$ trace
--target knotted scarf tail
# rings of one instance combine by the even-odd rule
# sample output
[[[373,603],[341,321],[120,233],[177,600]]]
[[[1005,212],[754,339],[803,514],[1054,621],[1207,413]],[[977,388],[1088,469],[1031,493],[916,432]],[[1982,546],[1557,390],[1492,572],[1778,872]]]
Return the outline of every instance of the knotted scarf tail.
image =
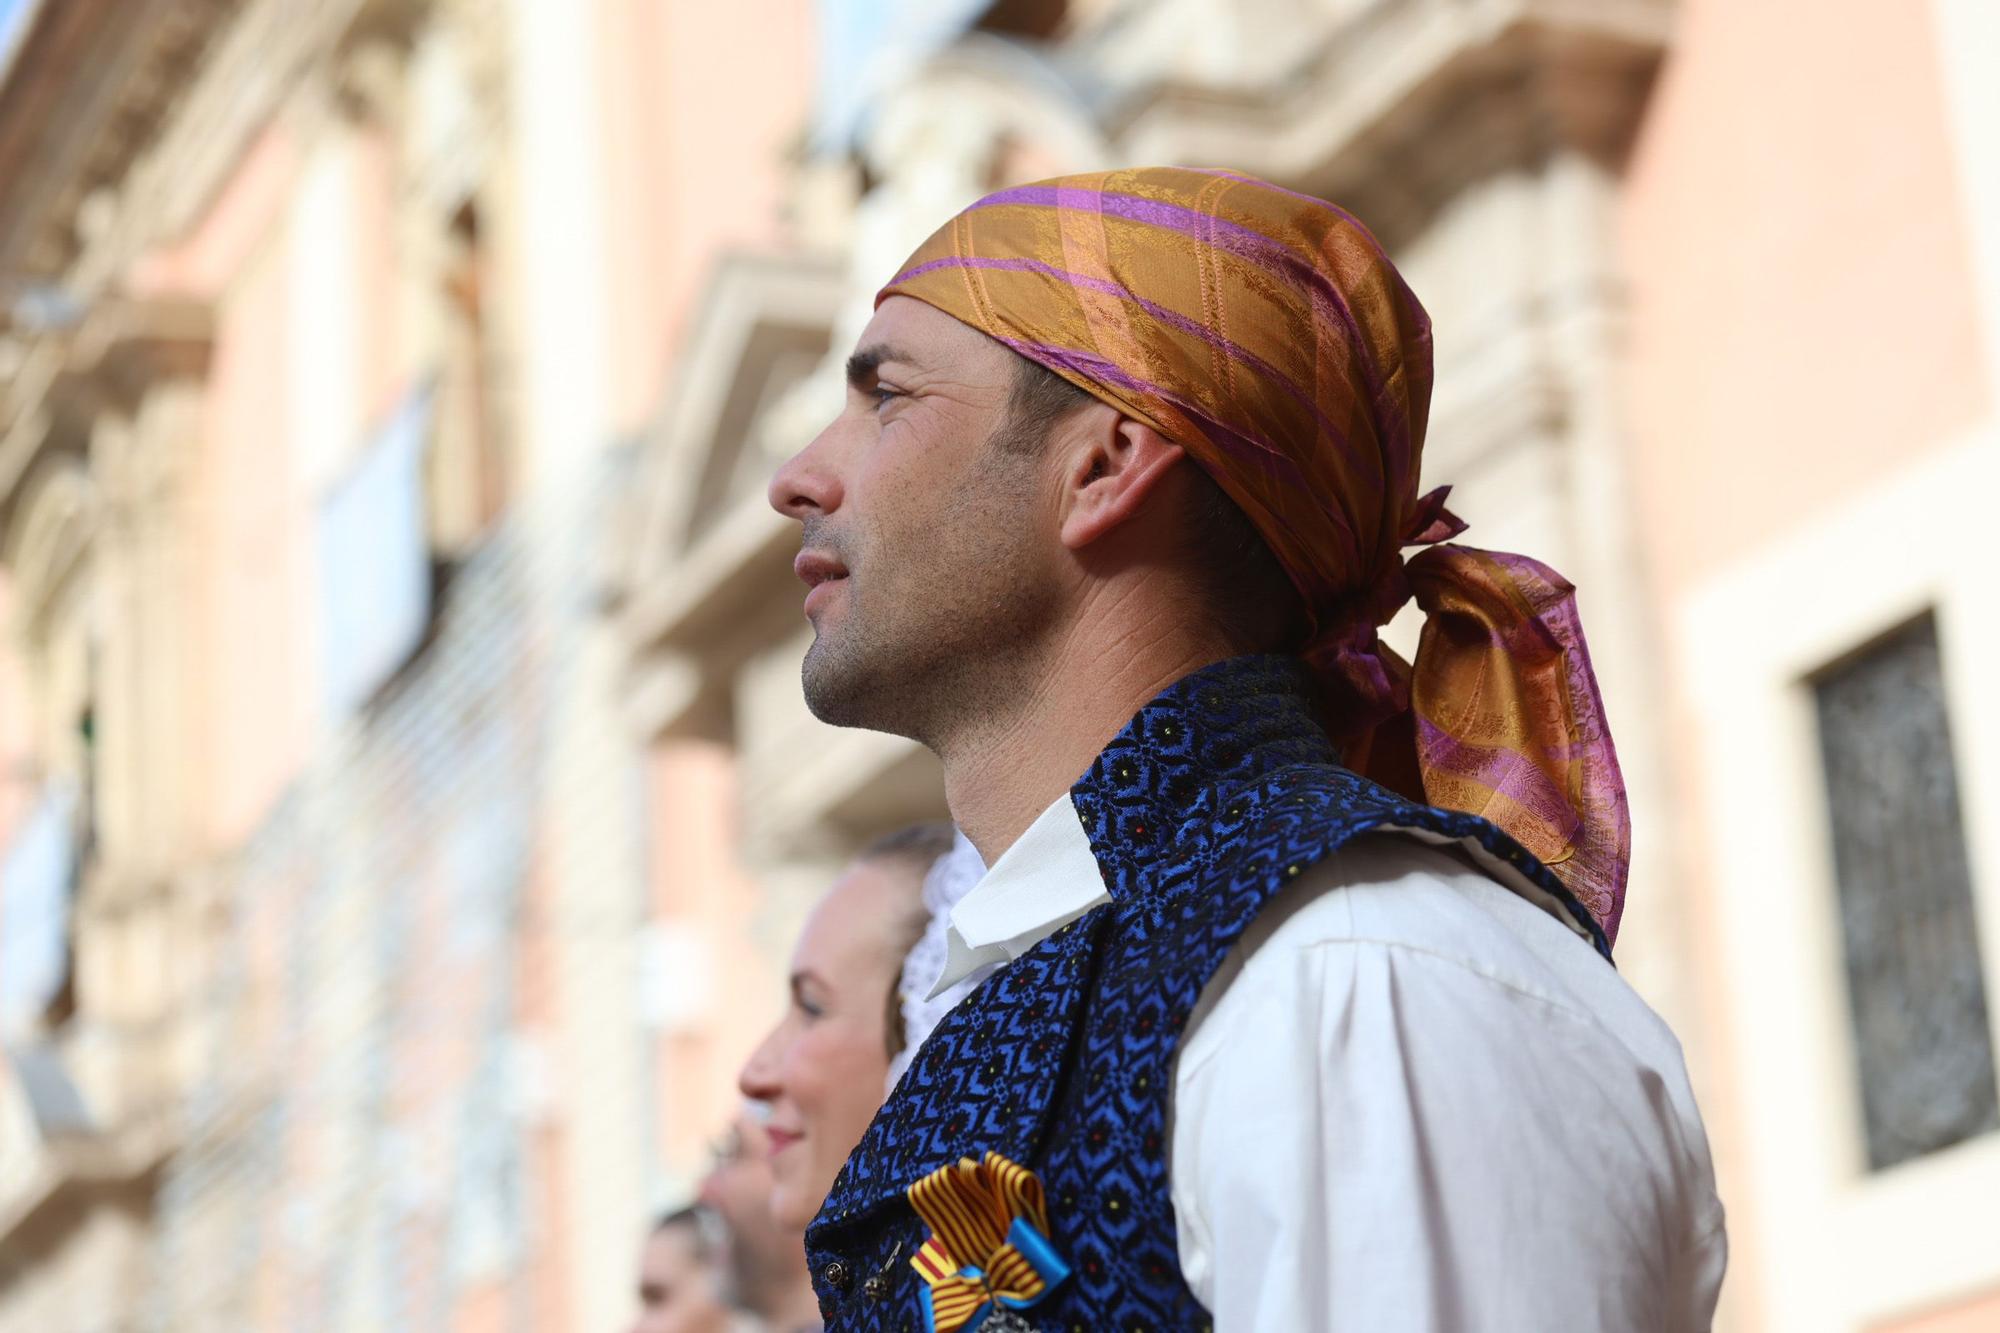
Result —
[[[1405,563],[1406,576],[1426,619],[1414,665],[1406,666],[1385,648],[1377,649],[1407,706],[1344,741],[1347,766],[1403,794],[1488,819],[1537,857],[1580,900],[1614,943],[1622,911],[1630,848],[1629,814],[1622,778],[1570,583],[1548,567],[1524,556],[1447,545],[1428,548]],[[1336,672],[1325,683],[1336,698],[1353,692],[1351,684]]]

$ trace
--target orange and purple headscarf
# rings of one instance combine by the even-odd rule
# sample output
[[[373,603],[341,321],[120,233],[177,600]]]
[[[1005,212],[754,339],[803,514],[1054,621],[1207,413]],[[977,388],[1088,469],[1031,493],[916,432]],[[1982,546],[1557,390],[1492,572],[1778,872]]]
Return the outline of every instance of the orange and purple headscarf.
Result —
[[[1326,202],[1229,171],[1152,168],[1058,178],[993,194],[964,210],[926,241],[878,296],[907,295],[948,313],[1180,444],[1249,517],[1300,592],[1313,627],[1302,652],[1326,686],[1330,729],[1349,766],[1413,798],[1486,817],[1541,859],[1615,939],[1630,853],[1625,793],[1569,583],[1528,557],[1442,544],[1465,528],[1444,506],[1448,487],[1419,495],[1418,478],[1432,382],[1430,320],[1372,235],[1352,216]],[[1414,663],[1405,665],[1376,633],[1413,595],[1427,617]]]

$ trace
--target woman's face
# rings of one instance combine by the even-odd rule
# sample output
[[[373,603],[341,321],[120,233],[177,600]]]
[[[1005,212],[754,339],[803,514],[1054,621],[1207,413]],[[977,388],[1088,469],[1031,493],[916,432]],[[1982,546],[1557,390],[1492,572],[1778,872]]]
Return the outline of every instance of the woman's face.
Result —
[[[921,875],[898,860],[856,863],[834,884],[807,919],[793,955],[788,1010],[745,1065],[738,1082],[743,1095],[767,1104],[773,1215],[782,1225],[802,1229],[817,1211],[850,1151],[856,1146],[883,1100],[888,1068],[888,1013],[902,965],[907,922],[919,910]]]

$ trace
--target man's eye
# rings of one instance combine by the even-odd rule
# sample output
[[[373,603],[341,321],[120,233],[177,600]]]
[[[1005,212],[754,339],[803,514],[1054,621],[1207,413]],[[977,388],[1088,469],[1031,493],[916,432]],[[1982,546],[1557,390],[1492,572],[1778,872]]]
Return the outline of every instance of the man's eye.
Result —
[[[894,399],[905,396],[902,392],[879,384],[870,391],[878,409]]]

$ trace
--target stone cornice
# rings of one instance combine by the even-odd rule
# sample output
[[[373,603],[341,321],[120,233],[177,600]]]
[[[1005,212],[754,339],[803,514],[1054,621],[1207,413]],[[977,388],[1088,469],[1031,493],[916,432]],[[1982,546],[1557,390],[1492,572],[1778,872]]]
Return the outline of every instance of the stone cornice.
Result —
[[[13,518],[21,488],[47,454],[63,451],[79,453],[86,449],[89,423],[102,412],[133,413],[150,385],[163,380],[204,375],[212,341],[212,319],[207,306],[193,301],[108,298],[92,306],[75,330],[43,339],[34,349],[16,382],[17,410],[0,439],[0,532]]]
[[[744,491],[715,485],[738,471],[738,454],[777,462],[764,440],[772,407],[753,417],[738,411],[768,390],[756,378],[769,368],[765,347],[800,342],[832,326],[844,288],[841,269],[817,257],[738,254],[719,264],[699,309],[679,378],[648,444],[632,515],[609,557],[616,572],[618,618],[635,674],[653,681],[648,697],[678,701],[648,706],[649,729],[662,728],[696,702],[683,667],[655,670],[658,659],[700,663],[703,679],[728,670],[791,623],[788,608],[776,623],[742,613],[742,607],[786,607],[785,590],[797,588],[788,566],[797,541],[796,526],[770,509],[760,486]]]
[[[0,90],[0,179],[10,183],[0,198],[0,281],[63,279],[83,299],[107,287],[137,252],[192,225],[254,136],[282,112],[298,89],[321,70],[342,102],[370,100],[370,80],[384,50],[406,50],[433,13],[442,12],[462,27],[483,9],[461,0],[148,0],[64,0],[44,6]],[[488,34],[477,33],[469,46],[484,52]]]
[[[114,297],[97,302],[71,338],[65,375],[58,387],[87,398],[91,409],[134,410],[149,385],[167,379],[200,377],[205,374],[213,336],[212,314],[205,302],[177,299],[136,300]]]
[[[240,0],[65,0],[40,6],[0,88],[0,179],[8,183],[0,199],[0,273],[14,281],[55,278],[66,270],[83,247],[85,201],[116,188],[167,117],[216,25]]]
[[[366,6],[362,0],[318,0],[306,7],[280,0],[208,0],[228,7],[216,16],[208,45],[198,66],[189,69],[184,91],[147,151],[133,161],[121,185],[123,200],[115,224],[94,239],[77,262],[76,284],[88,291],[107,286],[130,259],[150,244],[182,234],[193,225],[252,141],[307,83],[315,61],[332,53]]]
[[[159,1170],[178,1145],[165,1114],[130,1122],[114,1131],[63,1135],[41,1145],[41,1151],[14,1176],[0,1195],[0,1239],[19,1236],[67,1198],[80,1195],[151,1194]]]
[[[1339,201],[1358,212],[1390,243],[1419,230],[1440,202],[1492,169],[1568,149],[1615,166],[1628,148],[1671,34],[1673,0],[1397,0],[1377,6],[1322,37],[1290,75],[1259,95],[1169,83],[1130,93],[1108,116],[1108,128],[1123,160],[1221,162]]]
[[[76,448],[95,410],[130,410],[152,378],[203,372],[209,344],[208,312],[190,304],[123,299],[117,281],[135,255],[191,226],[256,133],[282,113],[315,67],[333,74],[327,90],[344,98],[366,93],[367,76],[383,47],[406,47],[435,0],[193,0],[64,0],[40,7],[0,87],[0,328],[9,302],[39,283],[55,285],[83,314],[77,326],[36,331],[0,407],[0,528],[4,528],[20,484],[51,449]],[[339,77],[351,56],[360,81]]]

